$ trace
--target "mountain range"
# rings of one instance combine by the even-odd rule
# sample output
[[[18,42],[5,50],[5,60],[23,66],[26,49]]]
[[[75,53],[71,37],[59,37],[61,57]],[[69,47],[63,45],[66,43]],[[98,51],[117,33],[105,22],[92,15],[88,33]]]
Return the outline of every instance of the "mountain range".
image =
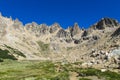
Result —
[[[23,25],[21,21],[17,20],[19,19],[13,20],[12,18],[8,18],[1,15],[0,16],[0,59],[6,59],[25,60],[49,60],[57,62],[57,61],[66,62],[82,62],[81,68],[82,67],[86,67],[105,68],[120,68],[120,25],[118,21],[114,19],[110,18],[103,18],[91,26],[87,29],[81,29],[77,22],[73,26],[69,26],[68,29],[64,29],[57,23],[52,24],[54,25],[49,26],[46,24],[40,24],[40,25],[34,22]]]

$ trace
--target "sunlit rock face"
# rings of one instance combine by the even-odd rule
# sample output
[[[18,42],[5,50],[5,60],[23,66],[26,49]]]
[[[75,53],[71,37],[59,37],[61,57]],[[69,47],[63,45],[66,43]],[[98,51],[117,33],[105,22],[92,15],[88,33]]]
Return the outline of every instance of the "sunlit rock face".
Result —
[[[114,19],[110,18],[103,18],[97,23],[96,24],[94,27],[96,29],[105,29],[107,27],[115,27],[119,25],[118,21]]]
[[[35,22],[30,23],[23,25],[21,21],[18,19],[13,20],[12,18],[2,17],[4,16],[0,15],[0,49],[5,49],[12,48],[22,53],[27,57],[22,58],[18,56],[20,55],[16,55],[18,59],[35,60],[43,60],[62,61],[67,61],[72,62],[79,61],[87,63],[85,64],[90,64],[95,65],[102,64],[106,62],[110,62],[108,63],[111,64],[110,60],[108,60],[109,54],[111,54],[111,52],[114,54],[120,45],[120,27],[119,23],[115,20],[111,18],[104,18],[87,29],[81,29],[78,24],[79,23],[76,23],[72,26],[67,29],[63,29],[58,23],[55,23],[49,26],[46,24],[38,24]],[[11,50],[10,54],[14,54]],[[6,47],[6,45],[8,46],[10,47]],[[99,66],[102,67],[104,66]]]

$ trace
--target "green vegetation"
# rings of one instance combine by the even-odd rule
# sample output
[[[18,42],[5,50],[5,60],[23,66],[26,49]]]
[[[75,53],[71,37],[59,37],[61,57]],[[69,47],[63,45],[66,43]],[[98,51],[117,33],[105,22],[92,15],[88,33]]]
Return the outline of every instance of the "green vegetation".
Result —
[[[7,47],[13,54],[17,54],[19,56],[26,57],[23,53],[18,50],[6,45],[4,46]]]
[[[120,78],[120,74],[114,72],[106,71],[107,72],[99,73],[101,77],[102,76],[104,77],[108,80],[119,80]]]
[[[0,49],[0,62],[2,62],[4,58],[5,59],[9,59],[16,60],[16,58],[12,55],[10,55],[8,50],[4,50]]]
[[[73,47],[67,47],[67,49],[68,51],[73,49]]]
[[[6,45],[4,46],[8,49],[1,50],[3,49],[0,49],[0,62],[2,62],[6,59],[16,60],[18,59],[14,56],[16,55],[24,57],[26,57],[22,52],[18,51],[18,50]]]
[[[0,80],[69,80],[69,76],[68,72],[64,71],[65,70],[58,72],[56,70],[56,65],[55,67],[54,63],[48,61],[44,62],[34,61],[22,61],[18,62],[18,61],[7,60],[3,62],[0,64],[1,68],[0,66]]]
[[[98,74],[102,72],[101,71],[96,69],[89,68],[87,69],[80,69],[79,68],[78,73],[82,75],[83,76],[95,76],[100,75]],[[81,73],[82,73],[83,74],[81,74]]]
[[[74,72],[78,73],[78,74],[77,78],[80,80],[92,80],[87,77],[90,76],[95,76],[99,78],[99,79],[110,80],[119,80],[120,78],[120,74],[118,73],[108,71],[104,72],[102,72],[99,70],[91,68],[85,69],[75,67],[72,65],[77,65],[78,63],[77,64],[71,63],[73,64],[67,63],[68,64],[63,64],[59,62],[60,63],[55,63],[48,61],[42,61],[44,62],[36,61],[19,61],[9,60],[5,59],[3,63],[2,61],[0,64],[0,80],[70,80],[69,77],[70,77],[69,72]]]
[[[81,78],[78,80],[90,80],[92,79],[85,78]]]
[[[44,44],[43,42],[39,41],[37,42],[40,48],[43,53],[47,53],[49,50],[49,44]]]
[[[91,76],[97,76],[99,78],[105,78],[107,80],[119,80],[120,78],[120,74],[113,72],[110,71],[102,72],[99,70],[91,68],[86,69],[78,68],[79,69],[76,68],[72,70],[76,72],[82,77]]]

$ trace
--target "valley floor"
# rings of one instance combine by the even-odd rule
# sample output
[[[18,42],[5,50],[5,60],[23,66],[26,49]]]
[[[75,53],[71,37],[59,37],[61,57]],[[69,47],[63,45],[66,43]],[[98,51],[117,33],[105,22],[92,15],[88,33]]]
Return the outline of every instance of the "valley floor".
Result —
[[[81,64],[80,62],[72,63],[63,63],[59,62],[53,63],[49,61],[42,61],[44,62],[38,61],[20,61],[8,60],[4,60],[4,62],[1,62],[0,65],[0,80],[119,80],[120,78],[120,74],[118,73],[112,72],[110,71],[102,72],[99,70],[91,68],[83,69],[84,68],[79,68],[79,64],[80,66]]]

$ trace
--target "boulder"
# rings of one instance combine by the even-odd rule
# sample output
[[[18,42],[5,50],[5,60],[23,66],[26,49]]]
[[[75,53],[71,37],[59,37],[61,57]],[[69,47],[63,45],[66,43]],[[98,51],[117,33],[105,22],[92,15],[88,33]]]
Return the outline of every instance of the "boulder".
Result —
[[[101,72],[106,72],[108,70],[106,69],[101,69]]]

